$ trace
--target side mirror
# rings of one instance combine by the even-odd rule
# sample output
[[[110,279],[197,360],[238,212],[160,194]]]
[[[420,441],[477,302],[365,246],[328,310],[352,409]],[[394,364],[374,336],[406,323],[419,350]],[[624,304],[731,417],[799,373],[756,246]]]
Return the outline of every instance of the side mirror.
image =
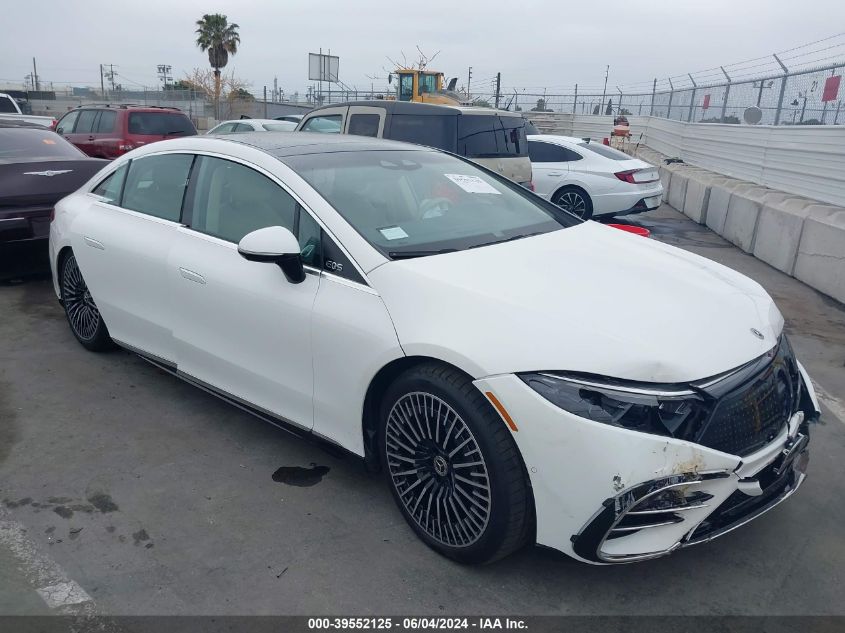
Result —
[[[238,244],[238,251],[241,256],[250,261],[278,264],[290,283],[298,284],[305,280],[305,274],[301,257],[299,243],[289,229],[279,226],[272,226],[256,230],[244,236]]]

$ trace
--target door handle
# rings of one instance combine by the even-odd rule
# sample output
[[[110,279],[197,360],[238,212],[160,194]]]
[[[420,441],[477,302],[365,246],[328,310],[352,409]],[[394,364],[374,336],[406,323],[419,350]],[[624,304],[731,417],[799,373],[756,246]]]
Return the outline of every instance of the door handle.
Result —
[[[179,269],[182,277],[190,281],[201,284],[207,284],[203,276],[191,270],[180,267]]]
[[[104,250],[104,245],[100,242],[90,237],[84,236],[84,241],[86,245],[99,250]]]
[[[90,141],[94,141],[95,139],[96,138],[92,135],[93,136],[89,136],[88,139]]]
[[[550,172],[546,175],[553,177],[558,177],[563,175],[563,173],[561,172]]]

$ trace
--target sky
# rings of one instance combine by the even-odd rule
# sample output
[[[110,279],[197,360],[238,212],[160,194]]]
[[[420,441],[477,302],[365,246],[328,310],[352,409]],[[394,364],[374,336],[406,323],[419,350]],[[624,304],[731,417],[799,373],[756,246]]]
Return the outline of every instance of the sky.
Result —
[[[577,82],[580,92],[601,88],[609,64],[608,88],[635,86],[650,90],[652,78],[680,75],[762,56],[835,35],[845,27],[844,0],[804,0],[799,3],[780,0],[603,0],[599,1],[527,0],[506,3],[477,0],[380,1],[376,0],[304,0],[279,2],[251,0],[130,0],[39,0],[36,11],[28,2],[4,2],[0,84],[22,83],[36,57],[40,80],[73,85],[99,85],[99,63],[113,64],[123,86],[159,86],[156,65],[171,64],[175,78],[182,78],[195,67],[207,67],[207,57],[195,46],[195,22],[205,13],[222,13],[240,26],[241,48],[227,66],[258,95],[276,79],[288,95],[307,90],[307,54],[322,49],[340,57],[340,80],[357,89],[384,88],[393,61],[418,59],[417,46],[429,56],[439,53],[429,66],[459,79],[458,87],[465,85],[469,66],[473,67],[472,91],[490,92],[495,74],[501,72],[503,90],[570,92]]]

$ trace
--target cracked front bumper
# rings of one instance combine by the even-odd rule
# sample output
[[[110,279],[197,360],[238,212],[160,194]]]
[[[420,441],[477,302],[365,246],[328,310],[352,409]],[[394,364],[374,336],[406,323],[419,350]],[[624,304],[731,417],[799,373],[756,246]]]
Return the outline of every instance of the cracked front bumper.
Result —
[[[804,480],[808,456],[808,422],[817,412],[797,413],[770,443],[748,456],[740,457],[682,440],[637,432],[580,418],[548,402],[513,374],[476,380],[479,390],[493,392],[510,414],[518,429],[513,435],[523,457],[530,479],[535,502],[538,544],[556,549],[585,562],[600,564],[638,561],[665,555],[681,547],[710,540],[728,532],[761,515],[791,496]],[[819,408],[807,374],[800,370],[815,410]]]

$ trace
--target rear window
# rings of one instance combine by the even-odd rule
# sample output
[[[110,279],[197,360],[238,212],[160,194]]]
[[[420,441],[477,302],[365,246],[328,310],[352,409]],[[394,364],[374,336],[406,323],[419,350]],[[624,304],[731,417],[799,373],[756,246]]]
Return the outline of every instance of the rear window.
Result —
[[[47,159],[78,159],[86,156],[74,146],[53,132],[46,129],[42,130],[29,128],[0,128],[0,163],[11,163]]]
[[[406,115],[395,114],[391,117],[389,139],[428,146],[454,152],[457,121],[460,117],[452,115],[443,116],[439,115],[432,116]]]
[[[468,157],[481,158],[527,156],[528,151],[524,120],[519,117],[502,117],[494,115],[471,115],[465,114],[458,117],[458,153]]]
[[[613,160],[631,160],[632,157],[624,153],[599,143],[593,142],[588,143],[584,142],[577,145],[582,148],[593,152],[603,157]]]
[[[128,128],[129,134],[148,135],[196,135],[196,130],[191,122],[184,114],[178,113],[154,112],[133,112],[129,114]]]

